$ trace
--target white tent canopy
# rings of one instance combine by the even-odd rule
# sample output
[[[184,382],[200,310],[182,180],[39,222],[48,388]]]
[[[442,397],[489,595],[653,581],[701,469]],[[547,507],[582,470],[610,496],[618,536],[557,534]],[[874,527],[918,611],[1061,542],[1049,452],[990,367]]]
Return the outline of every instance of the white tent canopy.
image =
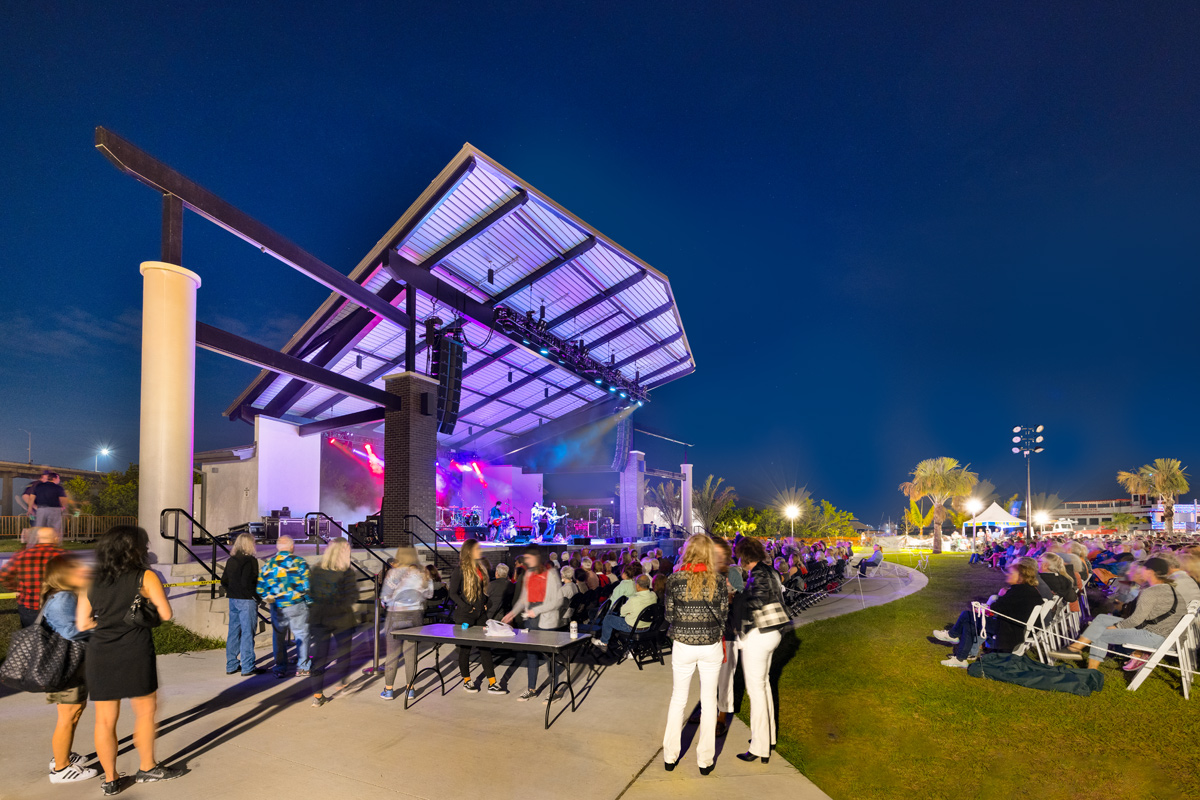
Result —
[[[986,510],[973,517],[970,523],[976,526],[1005,527],[1025,527],[1025,521],[1009,513],[993,502]]]

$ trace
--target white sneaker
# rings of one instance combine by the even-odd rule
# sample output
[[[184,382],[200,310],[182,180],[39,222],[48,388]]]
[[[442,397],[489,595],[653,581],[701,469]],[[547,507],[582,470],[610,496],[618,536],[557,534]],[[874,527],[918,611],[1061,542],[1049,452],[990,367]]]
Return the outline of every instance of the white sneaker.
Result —
[[[85,761],[84,756],[76,752],[69,752],[68,760],[68,764],[75,764]],[[53,755],[49,761],[48,770],[51,772],[55,772],[56,760]]]
[[[98,777],[100,773],[95,768],[85,767],[78,763],[72,763],[67,767],[58,771],[51,771],[49,778],[50,782],[55,784],[81,781],[94,779]]]
[[[952,656],[951,658],[940,661],[941,665],[956,668],[966,668],[970,665],[968,662]]]
[[[945,630],[934,630],[931,635],[936,639],[943,642],[954,644],[958,644],[961,640],[957,637],[953,637]]]

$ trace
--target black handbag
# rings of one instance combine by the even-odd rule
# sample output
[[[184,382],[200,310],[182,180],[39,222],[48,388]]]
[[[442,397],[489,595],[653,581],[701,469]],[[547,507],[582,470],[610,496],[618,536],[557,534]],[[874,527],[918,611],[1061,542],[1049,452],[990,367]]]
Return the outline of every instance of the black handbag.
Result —
[[[145,571],[143,569],[139,575],[138,587],[124,620],[126,624],[136,627],[155,628],[161,624],[161,619],[157,609],[152,602],[141,594]]]
[[[7,656],[0,668],[0,682],[17,690],[31,692],[55,692],[68,688],[82,663],[85,651],[85,642],[67,640],[42,624],[44,608],[33,625],[13,633],[10,640]]]

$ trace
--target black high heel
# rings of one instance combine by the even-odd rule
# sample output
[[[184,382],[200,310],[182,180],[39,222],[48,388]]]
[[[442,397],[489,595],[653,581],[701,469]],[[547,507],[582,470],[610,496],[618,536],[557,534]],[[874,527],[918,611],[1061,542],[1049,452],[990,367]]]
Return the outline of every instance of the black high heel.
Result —
[[[673,771],[678,763],[678,759],[674,762],[669,762],[671,763],[664,762],[664,767],[665,771]]]
[[[759,758],[763,764],[769,763],[769,756],[765,757],[759,757],[749,752],[737,754],[736,758],[746,762],[752,762]]]
[[[700,767],[699,770],[700,774],[706,776],[712,772],[715,767],[715,763],[705,767]]]

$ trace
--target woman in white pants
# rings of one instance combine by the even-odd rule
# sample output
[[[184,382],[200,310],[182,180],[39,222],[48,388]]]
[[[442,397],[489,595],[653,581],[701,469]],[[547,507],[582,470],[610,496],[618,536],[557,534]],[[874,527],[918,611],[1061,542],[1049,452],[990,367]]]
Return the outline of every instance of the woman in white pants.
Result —
[[[737,755],[740,760],[768,762],[772,748],[776,742],[773,694],[770,685],[769,676],[772,657],[782,638],[781,630],[786,624],[786,620],[760,628],[756,624],[754,612],[776,603],[782,603],[780,579],[768,563],[765,551],[758,539],[746,537],[737,546],[737,557],[747,576],[745,590],[739,595],[734,615],[746,692],[751,704],[750,715],[751,740],[748,751]]]
[[[699,671],[702,714],[696,749],[697,761],[701,774],[708,775],[714,769],[717,707],[717,686],[724,654],[723,633],[728,612],[729,596],[714,559],[714,543],[707,535],[697,534],[689,538],[679,570],[667,579],[665,590],[665,617],[670,626],[668,634],[673,641],[672,654],[673,688],[663,740],[664,766],[670,772],[679,761],[684,715],[693,672]]]

